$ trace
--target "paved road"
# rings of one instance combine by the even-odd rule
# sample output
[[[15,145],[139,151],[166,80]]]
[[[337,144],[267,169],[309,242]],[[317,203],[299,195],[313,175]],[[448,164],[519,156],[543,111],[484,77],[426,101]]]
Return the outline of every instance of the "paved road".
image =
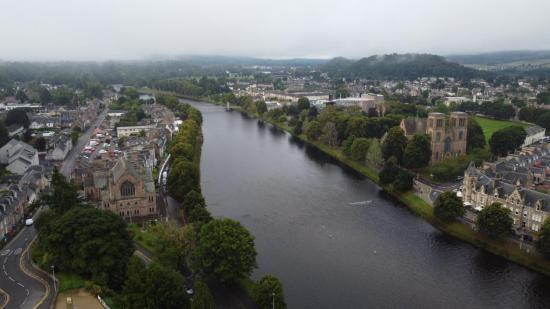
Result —
[[[79,137],[77,144],[73,146],[73,148],[68,155],[64,161],[60,169],[61,173],[67,177],[70,177],[72,171],[74,167],[75,160],[76,160],[83,149],[88,143],[95,128],[96,128],[102,123],[106,116],[108,111],[107,107],[98,117],[95,122],[91,125],[87,131]]]
[[[8,298],[4,308],[35,308],[40,303],[39,308],[49,308],[53,298],[50,288],[53,284],[48,276],[38,271],[30,264],[28,248],[36,233],[34,227],[24,227],[16,237],[6,246],[0,252],[0,260],[2,264],[2,271],[0,271],[0,288],[8,294]]]

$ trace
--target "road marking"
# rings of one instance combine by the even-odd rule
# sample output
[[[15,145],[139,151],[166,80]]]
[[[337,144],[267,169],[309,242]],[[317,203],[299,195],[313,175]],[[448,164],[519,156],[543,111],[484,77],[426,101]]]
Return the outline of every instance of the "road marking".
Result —
[[[14,282],[14,279],[10,276],[8,276],[8,279]]]
[[[13,255],[18,255],[24,250],[21,248],[16,248],[18,249],[14,250]]]
[[[26,286],[22,285],[19,281],[17,284],[22,287],[24,288]]]
[[[11,252],[11,250],[9,249],[5,249],[7,250],[3,250],[0,254],[0,256],[5,256],[10,254]]]

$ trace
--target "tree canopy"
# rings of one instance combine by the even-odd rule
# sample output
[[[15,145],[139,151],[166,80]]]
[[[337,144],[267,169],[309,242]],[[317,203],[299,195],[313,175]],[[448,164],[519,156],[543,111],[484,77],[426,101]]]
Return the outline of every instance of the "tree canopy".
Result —
[[[269,309],[273,308],[282,309],[286,309],[287,307],[284,295],[283,287],[281,283],[278,278],[271,274],[267,274],[259,280],[259,281],[254,292],[254,299],[257,305],[262,309]]]
[[[462,199],[453,192],[447,191],[438,195],[434,203],[434,215],[440,220],[445,222],[449,222],[455,219],[464,215],[465,211],[463,204]]]
[[[391,157],[396,157],[397,163],[401,163],[402,161],[404,151],[407,144],[407,139],[404,134],[403,130],[399,127],[392,127],[388,132],[382,144],[382,151],[384,159],[388,159]]]
[[[229,219],[215,219],[202,226],[200,235],[200,241],[195,254],[195,265],[197,269],[205,274],[221,282],[234,282],[249,275],[257,267],[256,258],[257,253],[254,244],[254,237],[239,222]]]
[[[510,235],[512,231],[513,220],[510,216],[510,210],[506,208],[502,207],[501,203],[493,203],[479,212],[477,219],[477,225],[480,231],[484,232],[492,238],[504,238]]]
[[[403,165],[408,168],[413,169],[421,168],[425,167],[429,164],[431,157],[432,152],[431,149],[431,140],[429,135],[423,134],[415,134],[410,141],[408,141],[407,145],[404,151],[403,158]]]
[[[467,135],[467,150],[469,154],[472,150],[476,148],[484,148],[486,144],[485,136],[481,127],[478,123],[473,117],[468,120]]]
[[[536,243],[537,250],[547,259],[550,259],[550,218],[547,218],[542,225],[538,235],[539,237]]]
[[[513,151],[519,147],[523,144],[526,137],[526,133],[523,127],[517,126],[510,126],[501,129],[493,133],[489,141],[490,148],[492,153],[499,156],[504,156]]]

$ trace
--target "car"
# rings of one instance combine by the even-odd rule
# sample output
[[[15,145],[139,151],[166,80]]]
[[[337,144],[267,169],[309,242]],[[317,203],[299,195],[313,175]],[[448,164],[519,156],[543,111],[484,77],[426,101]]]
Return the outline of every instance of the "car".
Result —
[[[32,218],[27,219],[25,221],[25,225],[28,226],[32,226],[34,222]]]
[[[460,181],[464,179],[464,177],[462,176],[458,176],[457,179],[457,181]]]

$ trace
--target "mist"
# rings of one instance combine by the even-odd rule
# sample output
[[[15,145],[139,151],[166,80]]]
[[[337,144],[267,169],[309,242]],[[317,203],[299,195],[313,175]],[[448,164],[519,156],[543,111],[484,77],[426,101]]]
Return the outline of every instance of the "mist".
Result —
[[[537,50],[550,48],[550,26],[547,15],[550,10],[550,0],[511,1],[507,0],[421,0],[417,1],[399,0],[272,0],[209,0],[193,1],[159,0],[155,1],[135,0],[2,0],[0,4],[0,59],[11,61],[86,61],[155,59],[188,55],[218,55],[272,58],[292,58],[296,57],[327,58],[338,56],[357,58],[375,54],[412,52],[419,53],[453,54],[524,49]]]

